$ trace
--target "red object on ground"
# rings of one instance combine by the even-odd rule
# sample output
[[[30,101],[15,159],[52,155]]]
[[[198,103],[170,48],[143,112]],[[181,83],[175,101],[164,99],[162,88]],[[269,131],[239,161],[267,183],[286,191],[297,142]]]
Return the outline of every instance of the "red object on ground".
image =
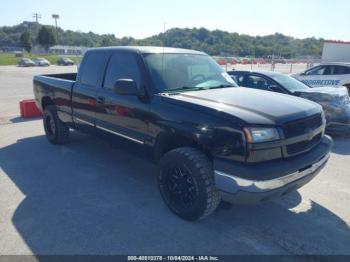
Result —
[[[218,63],[220,65],[225,65],[228,63],[224,60],[219,60]]]
[[[26,118],[37,117],[42,116],[42,112],[37,107],[34,99],[27,99],[29,100],[24,100],[20,101],[20,111],[21,117]]]

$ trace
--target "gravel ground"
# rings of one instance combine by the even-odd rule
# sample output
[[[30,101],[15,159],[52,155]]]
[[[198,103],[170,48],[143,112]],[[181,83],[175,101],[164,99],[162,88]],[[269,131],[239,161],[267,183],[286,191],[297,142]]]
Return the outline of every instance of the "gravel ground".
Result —
[[[45,137],[40,119],[26,120],[19,118],[18,100],[32,97],[32,75],[38,74],[75,71],[74,67],[51,67],[47,68],[34,68],[0,67],[0,255],[11,254],[155,254],[163,253],[178,254],[350,254],[350,186],[350,174],[348,161],[350,161],[350,139],[342,138],[335,138],[335,143],[329,163],[317,177],[297,192],[292,193],[281,199],[256,206],[239,206],[224,204],[213,214],[203,221],[192,223],[183,221],[172,214],[163,203],[157,189],[156,178],[157,168],[139,154],[133,154],[137,148],[122,140],[114,146],[92,137],[72,132],[71,142],[63,146],[55,146],[48,143]]]

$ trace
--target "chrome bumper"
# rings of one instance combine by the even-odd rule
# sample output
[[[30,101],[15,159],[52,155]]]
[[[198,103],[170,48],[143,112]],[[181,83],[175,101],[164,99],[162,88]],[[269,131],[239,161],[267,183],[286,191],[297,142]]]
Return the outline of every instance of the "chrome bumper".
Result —
[[[222,179],[226,180],[225,188],[218,188],[222,192],[226,199],[229,195],[231,200],[235,200],[235,196],[239,196],[238,202],[256,202],[282,195],[286,193],[294,190],[302,186],[311,180],[319,172],[329,159],[329,153],[317,162],[306,168],[281,177],[269,180],[265,180],[259,181],[246,179],[232,175],[226,174],[216,170],[215,173],[215,181],[219,181],[222,186]]]

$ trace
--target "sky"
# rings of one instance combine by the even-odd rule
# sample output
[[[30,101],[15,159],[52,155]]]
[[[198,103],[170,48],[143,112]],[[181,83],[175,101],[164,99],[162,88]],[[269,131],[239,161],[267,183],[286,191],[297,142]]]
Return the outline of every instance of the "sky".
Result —
[[[113,34],[117,37],[130,36],[137,38],[144,38],[164,31],[164,27],[168,29],[176,27],[185,28],[204,27],[210,30],[217,29],[251,35],[268,35],[277,32],[298,38],[315,37],[320,37],[331,40],[339,40],[350,41],[350,0],[214,0],[171,0],[79,0],[0,0],[0,26],[16,25],[24,21],[33,21],[32,13],[39,13],[43,17],[38,21],[43,24],[54,24],[51,14],[60,14],[58,24],[61,28],[85,32],[90,31],[101,34]]]

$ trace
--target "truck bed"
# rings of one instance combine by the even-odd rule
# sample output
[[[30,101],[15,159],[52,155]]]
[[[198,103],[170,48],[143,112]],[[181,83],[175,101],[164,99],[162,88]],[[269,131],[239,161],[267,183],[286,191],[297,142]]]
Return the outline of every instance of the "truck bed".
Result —
[[[44,98],[50,98],[56,105],[58,110],[66,112],[70,114],[71,112],[71,93],[74,85],[76,81],[77,73],[65,73],[61,74],[54,74],[42,75],[34,76],[33,82],[34,86],[34,94],[36,102],[38,107],[42,110],[42,103]]]
[[[54,74],[40,75],[46,77],[55,78],[59,79],[64,80],[76,81],[77,73],[64,73],[60,74]]]

